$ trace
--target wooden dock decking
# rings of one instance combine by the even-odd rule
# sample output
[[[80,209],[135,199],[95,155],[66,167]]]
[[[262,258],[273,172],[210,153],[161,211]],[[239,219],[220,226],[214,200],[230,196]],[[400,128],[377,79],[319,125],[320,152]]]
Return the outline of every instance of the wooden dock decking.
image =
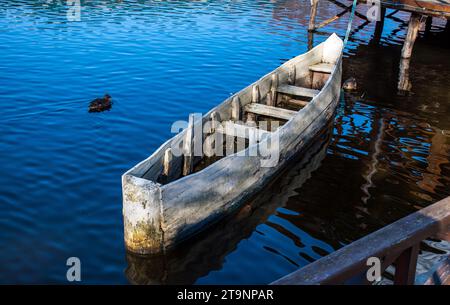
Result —
[[[381,5],[387,8],[396,9],[429,16],[450,18],[450,0],[381,0]],[[366,0],[363,1],[366,2]]]
[[[376,23],[374,37],[379,40],[383,30],[385,17],[387,8],[397,11],[403,11],[411,13],[406,36],[402,50],[399,68],[399,75],[397,88],[400,94],[404,94],[409,92],[412,86],[409,79],[409,74],[410,60],[412,56],[413,46],[421,27],[425,22],[425,30],[430,29],[432,24],[432,19],[434,17],[447,19],[447,32],[450,38],[450,0],[358,0],[356,4],[370,5],[378,2],[380,5],[380,14],[379,19]],[[352,5],[348,5],[337,0],[326,0],[329,2],[343,9],[343,10],[334,16],[325,20],[319,24],[314,23],[318,10],[318,6],[319,0],[311,0],[311,9],[308,30],[312,32],[337,20],[352,10]],[[355,10],[355,16],[365,21],[361,28],[371,22],[367,16]]]

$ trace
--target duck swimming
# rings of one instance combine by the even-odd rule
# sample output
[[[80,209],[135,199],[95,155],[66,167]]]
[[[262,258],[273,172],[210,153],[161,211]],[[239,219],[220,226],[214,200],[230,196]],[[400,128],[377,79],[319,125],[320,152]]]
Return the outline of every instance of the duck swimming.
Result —
[[[357,90],[357,82],[355,78],[353,76],[345,81],[343,85],[343,89],[346,91],[353,91]]]
[[[89,108],[89,112],[100,112],[111,109],[112,104],[111,97],[109,94],[105,94],[103,98],[97,98],[90,103]]]

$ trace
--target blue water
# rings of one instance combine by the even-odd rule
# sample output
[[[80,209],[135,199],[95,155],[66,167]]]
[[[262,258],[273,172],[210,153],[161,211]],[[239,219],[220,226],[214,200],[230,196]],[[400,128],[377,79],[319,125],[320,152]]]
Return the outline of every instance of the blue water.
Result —
[[[212,2],[110,1],[82,1],[81,22],[67,21],[65,1],[37,1],[2,1],[0,8],[0,158],[0,283],[66,283],[67,257],[77,256],[82,261],[82,283],[129,283],[124,271],[128,265],[124,248],[121,197],[121,174],[146,157],[171,136],[170,127],[174,121],[187,118],[189,112],[204,112],[287,60],[308,50],[307,24],[310,1],[216,1]],[[207,283],[267,283],[359,237],[347,226],[339,232],[335,220],[352,219],[354,207],[366,202],[398,211],[392,217],[369,226],[367,232],[412,211],[404,202],[424,206],[449,194],[448,134],[449,122],[448,69],[433,86],[444,91],[432,101],[424,100],[411,106],[409,99],[381,98],[376,91],[363,101],[343,97],[327,157],[308,182],[308,189],[291,198],[288,205],[277,209],[248,235],[224,250],[214,267],[200,261],[196,265],[200,275],[188,282]],[[362,136],[371,141],[375,121],[383,118],[399,132],[428,124],[414,133],[404,131],[403,138],[384,138],[385,146],[393,148],[379,159],[384,165],[380,175],[403,190],[392,198],[390,189],[373,185],[377,195],[372,196],[359,185],[370,161],[371,146]],[[346,59],[349,64],[361,44],[367,44],[373,32],[371,25],[355,34],[346,50]],[[114,98],[112,110],[101,113],[87,113],[89,102],[107,92]],[[436,154],[443,160],[437,168],[428,167],[432,135],[442,131],[444,147]],[[381,45],[397,48],[405,29],[391,35],[395,22],[388,19]],[[328,31],[344,35],[347,18],[328,26]],[[439,183],[432,191],[417,184],[422,176]],[[353,177],[355,185],[340,193],[338,187],[344,177]],[[330,209],[324,205],[333,197],[345,203],[347,214],[334,203]],[[315,35],[314,45],[326,39],[327,35]],[[316,234],[317,224],[332,231]],[[328,7],[322,7],[329,15],[335,12]],[[316,190],[329,189],[319,195]],[[397,163],[411,165],[395,167]]]

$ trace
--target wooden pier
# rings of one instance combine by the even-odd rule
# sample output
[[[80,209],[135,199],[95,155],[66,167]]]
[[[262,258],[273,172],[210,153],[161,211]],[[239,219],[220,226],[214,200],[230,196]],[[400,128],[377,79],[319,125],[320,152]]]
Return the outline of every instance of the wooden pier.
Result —
[[[409,78],[409,72],[410,62],[412,55],[414,43],[423,24],[425,24],[425,32],[431,30],[432,18],[434,17],[447,19],[447,25],[446,30],[450,32],[449,26],[450,12],[450,0],[382,0],[378,1],[374,0],[358,0],[357,4],[363,4],[367,6],[368,4],[379,3],[380,7],[380,15],[375,27],[374,39],[379,40],[382,32],[386,15],[386,8],[396,10],[391,15],[398,11],[405,11],[411,13],[406,36],[401,53],[400,65],[399,70],[398,86],[399,93],[404,93],[410,91],[411,85]],[[311,9],[308,30],[312,32],[329,24],[350,12],[352,9],[352,5],[348,5],[336,0],[326,0],[343,9],[341,12],[327,19],[319,24],[315,24],[315,20],[318,12],[318,6],[319,0],[311,0]],[[355,17],[365,21],[360,27],[367,25],[371,22],[365,15],[355,11]]]
[[[450,196],[438,202],[418,211],[387,226],[336,251],[272,283],[276,285],[289,285],[296,284],[303,285],[326,284],[371,284],[367,281],[366,274],[369,268],[367,264],[369,258],[379,258],[381,262],[381,273],[391,265],[395,265],[394,284],[407,285],[414,284],[416,279],[416,268],[421,242],[428,238],[438,238],[443,240],[450,241]],[[450,284],[450,271],[449,258],[442,265],[437,267],[435,274],[423,284]]]

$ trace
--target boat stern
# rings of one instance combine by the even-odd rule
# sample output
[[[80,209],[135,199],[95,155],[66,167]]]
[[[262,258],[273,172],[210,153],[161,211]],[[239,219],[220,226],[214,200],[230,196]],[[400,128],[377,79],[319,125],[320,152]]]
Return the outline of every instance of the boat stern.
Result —
[[[126,249],[131,252],[139,254],[159,254],[164,252],[163,242],[164,238],[163,232],[161,226],[162,219],[161,204],[161,194],[160,185],[154,182],[128,174],[123,174],[122,179],[123,209],[124,235]]]

